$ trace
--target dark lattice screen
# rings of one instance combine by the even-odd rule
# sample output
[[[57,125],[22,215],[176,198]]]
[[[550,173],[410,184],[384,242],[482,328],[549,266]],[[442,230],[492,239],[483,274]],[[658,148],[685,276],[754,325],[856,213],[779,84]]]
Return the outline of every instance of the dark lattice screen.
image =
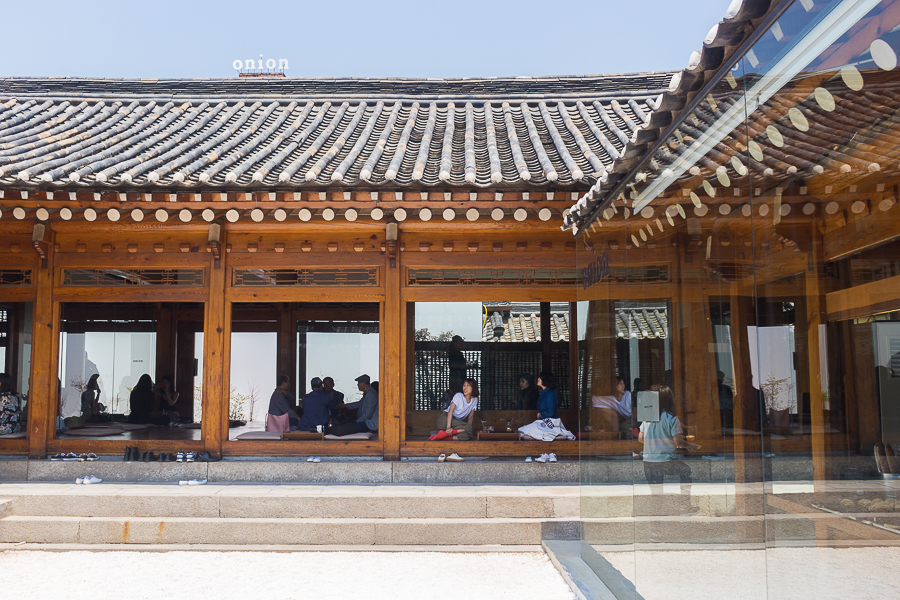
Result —
[[[469,366],[467,375],[478,380],[480,389],[479,410],[514,410],[519,389],[518,382],[521,373],[531,373],[536,378],[541,369],[541,343],[468,343],[463,351]],[[449,363],[446,342],[416,342],[414,363],[414,410],[437,410],[445,408],[442,404],[443,393],[449,387]],[[558,379],[557,392],[558,408],[567,409],[571,407],[568,343],[554,344],[551,353],[552,368]]]

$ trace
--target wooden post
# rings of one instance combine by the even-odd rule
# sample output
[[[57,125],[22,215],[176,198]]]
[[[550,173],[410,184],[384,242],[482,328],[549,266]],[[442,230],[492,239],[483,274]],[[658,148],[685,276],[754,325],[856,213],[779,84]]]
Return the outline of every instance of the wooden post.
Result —
[[[385,460],[398,460],[400,456],[400,449],[403,403],[401,395],[403,364],[401,353],[407,335],[406,320],[402,313],[403,304],[400,293],[402,265],[396,263],[393,268],[386,252],[384,266],[384,280],[385,298],[383,304],[380,332],[383,338],[383,355],[379,399],[381,414],[379,422],[379,434],[383,444],[383,452]]]
[[[277,365],[276,372],[276,376],[287,375],[291,378],[296,389],[305,389],[305,384],[301,381],[293,381],[295,371],[292,351],[294,342],[294,333],[296,330],[290,303],[279,303],[278,329],[277,336],[277,348],[278,352],[276,360]]]
[[[55,254],[52,230],[46,248],[46,266],[36,265],[34,283],[36,291],[33,313],[32,356],[28,406],[28,437],[29,457],[34,458],[46,458],[48,441],[55,435],[59,401],[59,386],[57,373],[59,338],[59,303],[55,301],[53,293],[54,284]]]
[[[157,303],[156,312],[157,325],[156,346],[156,369],[154,382],[158,382],[165,376],[175,377],[175,363],[176,335],[174,329],[174,321],[172,317],[172,309],[170,303]],[[175,380],[171,384],[176,385]]]
[[[551,321],[552,317],[549,302],[540,302],[540,331],[542,346],[542,371],[553,371],[552,360],[552,352],[551,348],[552,344]]]
[[[808,256],[808,263],[805,277],[806,323],[810,396],[810,402],[813,472],[815,482],[825,482],[828,477],[826,458],[827,446],[825,428],[823,381],[821,363],[820,341],[824,336],[825,312],[824,292],[819,276],[820,265],[823,261],[823,251],[822,236],[814,222],[811,226],[812,234],[812,248]]]
[[[722,451],[724,444],[720,432],[718,393],[715,374],[714,354],[709,351],[713,343],[709,299],[702,287],[705,271],[702,265],[697,263],[701,258],[696,251],[689,257],[690,249],[686,247],[679,256],[678,300],[670,320],[679,334],[682,357],[682,371],[675,371],[676,385],[679,379],[682,384],[675,388],[677,406],[686,425],[696,425],[697,442],[714,451]]]
[[[231,318],[231,304],[225,300],[225,289],[227,285],[227,254],[222,254],[219,269],[214,266],[214,260],[211,255],[208,270],[209,295],[206,307],[204,323],[204,365],[202,399],[203,408],[202,413],[201,430],[205,451],[220,457],[223,440],[227,439],[229,414]]]

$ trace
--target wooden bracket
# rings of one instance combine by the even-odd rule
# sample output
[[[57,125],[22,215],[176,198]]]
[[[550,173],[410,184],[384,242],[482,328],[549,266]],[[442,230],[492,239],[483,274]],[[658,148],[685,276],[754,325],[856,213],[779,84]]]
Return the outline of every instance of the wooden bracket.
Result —
[[[46,227],[43,223],[34,224],[32,240],[33,245],[41,260],[41,268],[47,268],[47,259],[46,254],[41,244],[44,239]]]
[[[208,241],[209,246],[212,251],[214,259],[214,268],[217,269],[221,268],[220,238],[221,236],[221,224],[214,222],[210,223]]]

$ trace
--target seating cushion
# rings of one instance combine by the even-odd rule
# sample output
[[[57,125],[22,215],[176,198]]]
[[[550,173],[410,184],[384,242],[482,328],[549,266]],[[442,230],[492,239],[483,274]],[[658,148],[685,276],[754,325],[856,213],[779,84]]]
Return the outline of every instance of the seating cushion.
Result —
[[[236,436],[235,440],[282,440],[282,433],[280,432],[250,431],[252,432],[246,432]]]
[[[528,435],[523,434],[520,440],[527,441],[546,441],[540,439],[534,438]],[[566,441],[569,439],[564,436],[558,435],[553,441]]]
[[[371,432],[359,432],[355,433],[349,434],[343,436],[339,436],[330,434],[327,434],[324,436],[326,440],[368,440],[373,438],[374,434]]]
[[[201,429],[201,424],[199,423],[188,423],[181,426],[185,429]]]
[[[0,439],[25,439],[27,436],[27,432],[21,432],[5,434],[0,435]]]
[[[106,436],[119,435],[124,433],[124,430],[119,428],[112,428],[92,427],[90,428],[74,429],[63,432],[64,435],[82,437],[102,437]]]

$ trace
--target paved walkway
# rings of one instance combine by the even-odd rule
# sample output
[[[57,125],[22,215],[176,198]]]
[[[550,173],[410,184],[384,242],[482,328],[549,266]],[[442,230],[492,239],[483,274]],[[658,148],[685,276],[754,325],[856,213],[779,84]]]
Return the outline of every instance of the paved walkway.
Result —
[[[4,583],[4,598],[65,598],[73,600],[158,600],[245,600],[249,598],[272,600],[311,598],[319,600],[345,600],[351,598],[370,600],[417,600],[441,597],[489,598],[493,600],[574,600],[575,596],[543,552],[465,553],[424,552],[334,552],[270,553],[248,552],[199,553],[177,552],[138,554],[127,552],[0,552],[0,572],[16,574]]]

